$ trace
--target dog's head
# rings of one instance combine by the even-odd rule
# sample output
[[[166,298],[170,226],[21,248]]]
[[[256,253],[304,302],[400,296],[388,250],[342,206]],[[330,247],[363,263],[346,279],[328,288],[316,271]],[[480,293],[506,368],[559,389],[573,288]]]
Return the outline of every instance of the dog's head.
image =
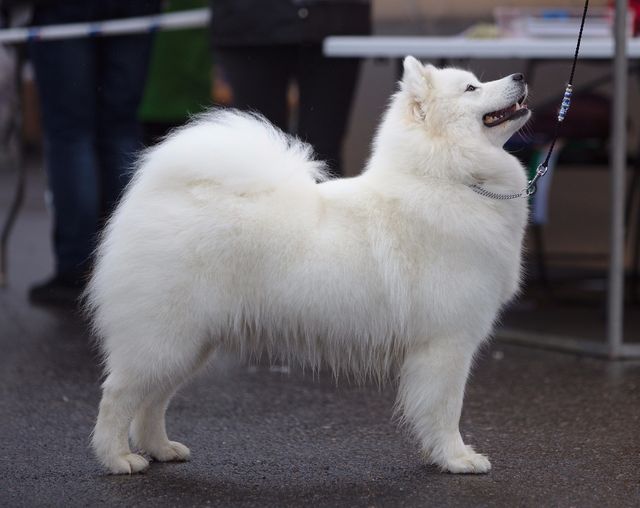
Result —
[[[403,98],[408,120],[424,130],[431,136],[457,139],[468,136],[485,137],[492,145],[501,146],[529,120],[531,113],[525,102],[527,95],[527,85],[522,74],[514,74],[498,80],[482,83],[473,73],[453,68],[438,69],[432,65],[422,65],[415,57],[407,56],[404,61],[404,69],[399,96]]]

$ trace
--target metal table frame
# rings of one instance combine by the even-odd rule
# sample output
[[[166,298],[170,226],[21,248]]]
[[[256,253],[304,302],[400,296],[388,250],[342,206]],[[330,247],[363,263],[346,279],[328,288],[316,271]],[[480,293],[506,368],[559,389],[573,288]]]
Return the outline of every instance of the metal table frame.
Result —
[[[640,57],[640,39],[627,39],[625,31],[628,5],[627,0],[616,0],[614,34],[613,39],[583,39],[580,57],[594,59],[613,59],[613,106],[611,122],[612,128],[611,185],[610,251],[608,277],[606,343],[601,343],[577,338],[511,329],[503,329],[496,332],[499,338],[523,344],[550,348],[613,359],[640,358],[640,344],[625,343],[623,335],[624,313],[624,219],[626,155],[627,142],[626,137],[627,83],[628,57]],[[572,58],[575,48],[575,39],[471,39],[464,37],[430,37],[336,36],[325,39],[324,54],[333,57],[388,58],[398,59],[410,54],[416,57],[426,59],[457,58],[525,58],[545,59]]]

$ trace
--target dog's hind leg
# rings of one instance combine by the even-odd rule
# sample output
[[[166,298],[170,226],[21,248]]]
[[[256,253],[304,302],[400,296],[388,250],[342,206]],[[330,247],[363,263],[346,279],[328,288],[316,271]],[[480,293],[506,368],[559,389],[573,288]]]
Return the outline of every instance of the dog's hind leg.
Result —
[[[489,460],[483,455],[476,453],[473,448],[464,444],[459,429],[459,424],[466,381],[470,368],[475,347],[467,341],[452,339],[433,341],[408,354],[402,369],[398,398],[398,407],[402,410],[404,420],[411,425],[420,441],[424,452],[430,460],[446,471],[454,473],[484,473],[489,471],[491,466]]]
[[[112,369],[102,386],[103,393],[99,408],[99,413],[92,437],[92,446],[97,457],[100,461],[112,474],[129,474],[141,471],[148,467],[148,461],[140,455],[132,453],[129,447],[128,435],[131,421],[135,412],[148,394],[152,383],[150,379],[141,377],[136,370],[128,366],[124,368],[116,367]]]
[[[166,431],[165,414],[171,398],[175,392],[177,387],[162,387],[151,392],[143,402],[137,412],[132,422],[130,435],[134,446],[142,451],[147,453],[160,462],[172,461],[186,461],[190,456],[189,448],[178,442],[170,441]]]
[[[213,349],[213,345],[209,344],[203,348],[192,369],[185,373],[181,379],[173,379],[171,383],[157,387],[150,392],[138,410],[132,422],[130,435],[135,446],[150,455],[155,459],[162,462],[171,461],[184,461],[190,458],[190,449],[178,442],[170,441],[166,433],[165,414],[171,398],[179,386],[183,383],[207,362]]]
[[[170,397],[175,391],[179,383],[195,371],[202,360],[202,345],[194,342],[189,345],[183,341],[179,350],[169,347],[167,342],[161,348],[158,341],[137,337],[136,340],[120,341],[109,350],[108,345],[107,366],[109,374],[103,385],[103,395],[100,403],[99,414],[92,438],[93,448],[98,458],[109,471],[115,474],[129,474],[145,470],[149,462],[140,455],[131,452],[128,439],[130,425],[135,415],[147,402],[149,410],[143,418],[144,427],[150,430],[153,444],[158,446],[152,450],[161,455],[159,444],[169,442],[164,431],[164,411]],[[177,452],[188,455],[188,448],[181,446],[171,447]]]

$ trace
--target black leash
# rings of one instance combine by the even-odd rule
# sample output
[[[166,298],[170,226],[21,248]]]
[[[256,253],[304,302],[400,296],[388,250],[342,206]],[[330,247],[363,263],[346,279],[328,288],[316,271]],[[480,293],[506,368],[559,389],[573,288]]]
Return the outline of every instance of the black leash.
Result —
[[[560,134],[562,124],[570,107],[575,72],[585,23],[589,4],[589,0],[585,0],[577,42],[570,74],[558,114],[555,132],[544,161],[537,167],[536,172],[532,179],[528,182],[527,187],[520,192],[509,194],[494,193],[476,184],[470,186],[474,191],[481,195],[495,199],[502,200],[512,199],[520,197],[529,197],[536,193],[537,187],[537,181],[546,174],[551,156]]]

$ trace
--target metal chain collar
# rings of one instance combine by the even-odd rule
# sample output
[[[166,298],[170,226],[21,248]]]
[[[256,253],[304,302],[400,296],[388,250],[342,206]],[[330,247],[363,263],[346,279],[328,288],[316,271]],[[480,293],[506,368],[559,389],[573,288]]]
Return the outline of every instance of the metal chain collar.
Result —
[[[508,200],[523,197],[529,197],[535,194],[537,190],[537,183],[538,179],[545,175],[548,169],[548,165],[544,162],[539,165],[533,178],[529,180],[526,188],[519,192],[515,193],[498,193],[490,191],[478,184],[472,184],[468,186],[476,193],[489,198],[497,200]]]

